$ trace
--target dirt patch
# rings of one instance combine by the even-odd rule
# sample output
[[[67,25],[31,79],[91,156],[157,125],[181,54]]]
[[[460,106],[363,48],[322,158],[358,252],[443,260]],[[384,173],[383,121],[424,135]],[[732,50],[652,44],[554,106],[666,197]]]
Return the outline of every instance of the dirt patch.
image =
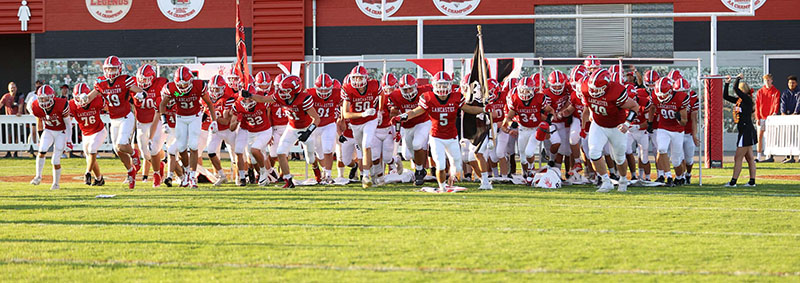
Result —
[[[779,180],[783,180],[800,181],[800,175],[757,175],[757,178],[770,179]]]

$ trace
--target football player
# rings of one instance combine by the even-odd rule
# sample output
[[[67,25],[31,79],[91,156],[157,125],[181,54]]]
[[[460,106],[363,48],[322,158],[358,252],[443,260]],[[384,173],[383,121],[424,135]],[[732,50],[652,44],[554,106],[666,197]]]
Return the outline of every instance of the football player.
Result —
[[[144,64],[137,71],[135,79],[137,86],[146,92],[144,99],[134,99],[135,115],[137,122],[136,128],[137,134],[136,136],[142,158],[149,161],[153,169],[153,187],[159,187],[162,180],[163,170],[161,162],[163,156],[161,150],[163,146],[165,138],[162,134],[163,130],[161,129],[162,123],[158,121],[160,116],[157,112],[161,99],[161,90],[168,82],[166,78],[161,77],[157,77],[155,68],[148,64]],[[144,181],[147,175],[147,167],[145,167]]]
[[[316,110],[313,105],[313,99],[307,92],[302,90],[302,79],[295,75],[289,75],[281,80],[280,86],[277,92],[277,97],[257,95],[244,91],[239,95],[243,98],[251,98],[257,102],[262,103],[276,103],[283,107],[290,118],[288,126],[281,138],[277,149],[279,162],[285,183],[284,188],[293,188],[294,186],[288,162],[288,156],[290,147],[298,141],[302,143],[305,151],[306,161],[310,165],[315,161],[314,154],[315,151],[313,142],[307,142],[309,138],[320,123],[320,118]]]
[[[462,171],[461,152],[457,135],[456,118],[460,110],[470,114],[486,113],[483,107],[466,105],[463,97],[460,92],[453,91],[452,78],[447,72],[438,72],[432,79],[433,91],[422,94],[418,107],[395,117],[395,122],[412,119],[420,115],[427,114],[432,123],[432,129],[430,133],[431,154],[437,169],[438,191],[447,191],[454,180]],[[447,185],[445,184],[446,174],[445,169],[448,158],[450,162],[451,177]]]
[[[431,127],[431,120],[425,115],[420,115],[411,119],[401,122],[400,134],[403,140],[402,143],[405,149],[404,156],[412,157],[415,169],[415,185],[419,186],[423,185],[426,174],[425,166],[427,163],[426,159],[428,154],[428,143]],[[399,79],[398,84],[399,89],[391,93],[388,97],[388,106],[393,113],[393,116],[412,110],[418,107],[421,94],[425,93],[431,90],[429,85],[419,86],[415,77],[409,74],[405,74]]]
[[[71,126],[70,109],[67,100],[63,98],[55,97],[55,91],[50,85],[44,85],[36,91],[37,100],[33,102],[31,107],[32,113],[36,118],[44,124],[44,130],[39,141],[39,153],[36,159],[36,174],[34,178],[30,183],[33,185],[39,185],[42,179],[42,172],[45,162],[46,154],[51,145],[53,147],[53,155],[51,161],[53,168],[53,182],[51,186],[51,190],[56,190],[60,188],[61,166],[60,159],[66,145],[71,148],[71,142],[68,140],[71,135]]]
[[[236,101],[233,107],[233,112],[237,119],[231,121],[231,127],[236,127],[237,122],[242,129],[240,133],[247,133],[247,135],[237,136],[235,148],[249,148],[251,156],[255,159],[254,167],[259,173],[259,177],[258,184],[265,187],[270,181],[268,170],[271,166],[265,162],[264,153],[267,147],[267,144],[272,136],[272,128],[269,121],[268,105],[264,103],[259,103],[250,97],[242,97]],[[250,93],[259,93],[251,84],[246,90]],[[245,175],[240,170],[240,176]],[[244,184],[240,180],[240,185]]]
[[[88,100],[88,94],[92,91],[86,83],[78,83],[73,90],[73,99],[69,101],[69,108],[71,112],[71,116],[74,117],[82,133],[82,141],[83,149],[87,164],[85,176],[85,185],[100,186],[104,185],[105,181],[97,161],[97,150],[103,143],[107,136],[107,131],[100,115],[103,112],[104,104],[102,99]],[[91,176],[94,172],[94,177]]]
[[[333,184],[333,179],[331,175],[334,148],[337,138],[337,127],[336,122],[339,116],[339,112],[341,108],[341,99],[340,88],[336,88],[335,82],[327,73],[322,73],[315,79],[315,88],[309,89],[308,92],[313,99],[314,105],[320,119],[320,123],[318,128],[310,138],[309,143],[314,143],[315,154],[318,161],[321,161],[324,172],[320,171],[318,163],[321,162],[316,162],[312,165],[315,176],[318,183],[327,184]]]
[[[508,112],[502,124],[502,131],[510,133],[514,127],[518,122],[518,151],[520,155],[520,160],[524,178],[529,185],[533,181],[534,159],[534,155],[538,152],[539,142],[534,137],[540,122],[544,120],[543,113],[543,109],[546,99],[544,93],[538,92],[539,86],[539,82],[529,77],[526,77],[519,80],[516,87],[516,91],[508,98]],[[516,117],[518,121],[513,121]]]
[[[626,117],[625,110],[634,110],[639,107],[634,100],[629,97],[625,87],[619,83],[612,81],[609,72],[600,68],[592,73],[581,88],[584,104],[589,111],[584,111],[582,122],[591,124],[587,135],[589,151],[589,157],[592,161],[594,168],[601,179],[601,184],[597,192],[609,192],[614,188],[608,173],[607,164],[602,161],[603,149],[607,144],[611,144],[611,153],[620,173],[625,171],[626,165],[625,153],[627,137],[626,133],[636,115],[636,111],[629,111]],[[619,177],[619,191],[626,191],[628,183],[625,173]],[[589,117],[591,114],[591,122]]]
[[[167,105],[172,101],[176,101],[176,116],[175,141],[178,152],[182,152],[189,151],[189,167],[187,172],[189,184],[192,188],[197,188],[196,169],[197,171],[198,158],[199,138],[202,124],[201,113],[202,102],[206,105],[212,105],[211,101],[206,92],[206,86],[204,82],[200,80],[195,80],[193,75],[187,67],[181,66],[174,73],[173,80],[163,88],[162,95],[162,101],[159,108],[159,113],[165,113]],[[217,129],[217,125],[215,112],[209,112],[212,120],[209,126],[209,131],[215,133]]]
[[[628,147],[626,151],[627,158],[629,163],[635,162],[635,154],[633,150],[635,144],[638,149],[639,164],[638,179],[648,181],[650,180],[649,147],[650,143],[649,138],[648,126],[651,115],[650,109],[652,105],[650,98],[650,94],[646,88],[637,88],[629,93],[636,95],[631,97],[636,100],[639,106],[636,110],[636,116],[632,122],[632,126],[629,130],[628,135]],[[637,174],[632,173],[632,177],[637,177]]]
[[[288,119],[287,115],[283,107],[276,103],[270,103],[270,116],[273,129],[273,135],[269,145],[269,161],[271,166],[275,169],[275,161],[276,163],[278,154],[277,149],[280,139],[287,127]],[[273,87],[271,88],[270,95],[274,97],[281,81],[285,76],[283,73],[276,75],[273,81]],[[281,174],[277,176],[277,180],[281,182],[283,173],[281,171]]]
[[[213,185],[218,186],[227,182],[227,176],[222,168],[219,156],[221,144],[224,141],[230,153],[234,151],[230,149],[235,147],[236,136],[229,126],[232,120],[232,110],[236,99],[232,90],[227,84],[222,76],[218,75],[214,75],[209,81],[208,86],[208,95],[213,104],[213,108],[206,111],[214,111],[218,122],[218,129],[216,133],[212,134],[207,144],[207,148],[209,159],[215,169],[217,181]],[[235,156],[231,156],[231,160],[235,160]],[[210,119],[210,113],[205,116]]]
[[[569,132],[569,138],[571,157],[573,163],[572,167],[568,173],[571,182],[576,183],[583,180],[580,179],[580,174],[583,169],[581,157],[582,144],[586,129],[582,128],[581,120],[584,109],[582,102],[580,88],[580,81],[586,76],[587,72],[586,68],[582,65],[577,65],[571,69],[569,78],[570,88],[570,104],[561,113],[562,117],[572,116]]]
[[[489,96],[487,108],[491,115],[493,127],[498,130],[493,150],[488,149],[483,154],[487,159],[487,163],[499,165],[500,169],[498,172],[497,166],[492,166],[493,176],[506,176],[509,172],[509,166],[507,158],[508,154],[507,149],[509,138],[509,134],[500,130],[505,116],[506,102],[506,93],[501,91],[501,87],[495,78],[487,78]]]
[[[135,177],[141,165],[138,154],[134,154],[134,149],[131,145],[131,138],[133,137],[136,121],[130,103],[130,93],[134,93],[138,100],[142,100],[147,96],[146,92],[135,84],[135,78],[121,73],[123,65],[120,59],[115,56],[109,56],[104,62],[102,67],[104,75],[98,78],[94,85],[94,89],[90,92],[88,100],[92,101],[96,96],[102,96],[106,102],[109,115],[111,119],[110,128],[110,133],[112,142],[120,160],[128,171],[128,177],[126,180],[130,189],[135,188]]]
[[[687,110],[690,105],[690,100],[688,94],[684,92],[673,92],[671,79],[667,77],[663,77],[656,82],[654,88],[654,95],[650,98],[654,105],[650,111],[658,121],[658,128],[656,131],[656,135],[658,155],[656,162],[657,169],[664,172],[666,179],[666,186],[674,186],[680,183],[683,178],[683,172],[680,167],[684,157],[683,150],[684,129],[688,116]],[[676,180],[672,178],[670,167],[669,169],[670,161],[675,170]],[[663,178],[659,178],[658,182],[663,182]]]
[[[165,112],[161,114],[162,127],[163,131],[163,135],[167,136],[167,142],[166,140],[168,159],[168,170],[166,178],[164,178],[163,183],[170,187],[172,187],[173,173],[177,173],[178,175],[185,176],[185,173],[182,166],[179,166],[178,153],[178,149],[175,137],[176,117],[177,104],[175,100],[171,100],[166,106]],[[188,159],[184,159],[181,163],[184,164],[188,164]]]
[[[342,113],[344,119],[349,119],[349,127],[352,128],[357,143],[361,146],[363,155],[362,160],[363,164],[362,169],[362,187],[367,188],[372,186],[373,182],[370,178],[370,174],[372,165],[372,152],[371,145],[372,141],[375,137],[375,132],[380,121],[379,120],[378,112],[380,111],[382,97],[379,82],[369,78],[366,68],[362,66],[356,66],[351,71],[349,75],[349,84],[343,85],[342,92]]]
[[[700,111],[699,97],[697,93],[691,89],[691,86],[687,79],[681,78],[673,83],[673,91],[688,93],[690,101],[690,106],[687,110],[688,114],[688,119],[685,126],[684,133],[684,142],[683,147],[684,157],[684,161],[681,166],[684,170],[684,179],[686,184],[691,184],[691,172],[693,167],[695,151],[700,142],[697,133],[698,112]]]
[[[390,116],[390,112],[388,108],[388,101],[390,94],[397,90],[398,81],[397,77],[391,73],[385,73],[381,80],[381,88],[380,109],[383,109],[378,113],[380,122],[376,129],[375,135],[371,142],[371,154],[372,165],[370,175],[372,180],[376,181],[377,184],[384,185],[384,175],[386,166],[393,166],[394,160],[394,152],[395,146],[394,139],[395,135]]]
[[[560,175],[561,169],[561,164],[566,161],[564,157],[571,156],[569,140],[569,126],[572,124],[567,124],[567,121],[572,122],[571,113],[565,112],[570,104],[570,89],[567,76],[562,71],[554,70],[548,75],[548,88],[544,89],[543,92],[546,98],[547,105],[545,105],[543,110],[550,115],[552,115],[550,134],[550,141],[551,145],[549,150],[551,154],[554,167]]]

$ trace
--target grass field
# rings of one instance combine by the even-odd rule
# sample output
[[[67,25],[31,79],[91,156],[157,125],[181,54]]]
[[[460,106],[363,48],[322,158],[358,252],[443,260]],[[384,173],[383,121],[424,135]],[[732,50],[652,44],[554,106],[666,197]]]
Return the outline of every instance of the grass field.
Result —
[[[100,188],[84,186],[79,180],[71,179],[58,191],[50,191],[48,183],[36,187],[26,184],[35,171],[33,159],[0,159],[0,186],[0,281],[342,281],[516,281],[520,280],[665,281],[800,281],[800,180],[800,165],[760,164],[759,175],[791,175],[758,180],[757,188],[724,188],[720,185],[730,179],[731,168],[706,170],[705,185],[674,188],[630,188],[628,193],[597,194],[590,186],[570,187],[554,191],[496,184],[494,191],[476,191],[477,184],[464,184],[472,190],[456,194],[421,194],[411,185],[395,185],[365,190],[355,185],[343,187],[309,187],[287,190],[270,187],[202,187],[197,190],[177,188],[154,189],[142,184],[132,192],[115,180]],[[65,159],[65,175],[83,174],[83,160]],[[101,159],[103,171],[121,173],[117,159]],[[117,194],[114,199],[95,199],[97,194]],[[301,171],[301,163],[294,163],[296,173]]]

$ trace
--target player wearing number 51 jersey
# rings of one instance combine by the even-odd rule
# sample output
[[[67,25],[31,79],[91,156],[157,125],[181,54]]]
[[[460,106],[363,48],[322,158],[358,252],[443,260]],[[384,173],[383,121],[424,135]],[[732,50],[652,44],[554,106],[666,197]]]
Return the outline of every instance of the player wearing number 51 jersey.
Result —
[[[205,83],[200,80],[195,80],[190,70],[186,66],[181,66],[174,72],[173,81],[166,85],[162,91],[162,100],[159,107],[160,113],[166,113],[167,105],[174,100],[177,108],[176,113],[175,142],[178,152],[182,152],[189,150],[190,155],[189,160],[188,185],[194,188],[198,187],[195,174],[197,166],[199,139],[202,123],[201,115],[202,103],[208,105],[212,105],[205,89]],[[209,112],[212,121],[209,127],[210,133],[215,133],[217,129],[217,125],[215,112]]]
[[[137,143],[140,149],[141,158],[150,160],[153,170],[153,187],[159,187],[163,176],[161,176],[163,169],[160,161],[162,157],[161,152],[166,137],[163,133],[162,124],[159,120],[158,107],[161,101],[161,93],[162,89],[168,82],[166,78],[156,76],[156,71],[154,67],[148,64],[144,64],[137,71],[135,80],[137,86],[144,90],[146,94],[142,99],[134,99],[133,102],[136,110],[135,115],[137,121],[136,130]]]
[[[453,91],[451,76],[445,72],[438,72],[432,79],[433,91],[424,93],[420,99],[418,107],[395,117],[396,121],[402,121],[415,118],[419,115],[427,114],[432,124],[432,129],[430,134],[431,154],[437,169],[437,179],[440,191],[447,191],[448,189],[445,184],[445,175],[446,161],[450,159],[451,178],[448,185],[452,185],[453,179],[463,172],[460,145],[457,137],[456,118],[460,110],[470,114],[479,114],[484,112],[483,108],[475,106],[466,105],[461,93]]]
[[[103,185],[105,182],[96,159],[98,150],[107,136],[107,131],[103,122],[100,116],[103,110],[104,106],[103,100],[98,98],[90,101],[88,99],[88,93],[91,91],[88,85],[84,83],[79,83],[74,87],[73,94],[73,99],[69,101],[69,107],[72,115],[75,119],[82,133],[82,142],[84,154],[87,162],[87,167],[85,173],[85,181],[86,185]],[[95,175],[92,179],[92,171]]]
[[[591,114],[592,120],[588,134],[589,156],[597,173],[601,176],[603,182],[597,192],[607,192],[613,189],[607,169],[607,165],[601,159],[604,147],[610,142],[613,158],[618,168],[618,172],[626,172],[626,161],[625,154],[628,129],[636,116],[637,103],[628,96],[625,86],[612,80],[608,72],[603,69],[598,69],[592,73],[581,88],[584,104],[588,110],[583,113],[584,117],[583,124],[588,121],[588,115]],[[627,191],[627,181],[625,175],[621,175],[619,181],[619,191]],[[626,114],[625,109],[631,110]]]

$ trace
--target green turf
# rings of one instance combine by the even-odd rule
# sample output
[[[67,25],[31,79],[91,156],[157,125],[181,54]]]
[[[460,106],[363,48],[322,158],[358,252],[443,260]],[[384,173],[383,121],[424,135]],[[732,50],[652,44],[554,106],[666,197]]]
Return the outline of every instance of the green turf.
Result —
[[[662,281],[800,281],[800,182],[760,179],[758,187],[726,189],[719,186],[730,178],[731,168],[704,171],[706,185],[675,188],[630,188],[628,193],[597,194],[590,186],[570,187],[554,191],[496,184],[494,191],[476,191],[477,184],[463,184],[472,189],[466,193],[437,195],[417,192],[412,185],[395,185],[364,190],[354,185],[343,187],[309,187],[286,190],[270,187],[202,187],[197,190],[174,188],[153,189],[143,185],[131,192],[115,181],[102,188],[88,187],[71,180],[58,191],[50,191],[47,184],[34,187],[24,182],[0,182],[0,281],[293,281],[517,281],[521,280]],[[0,176],[30,176],[35,168],[33,159],[2,159]],[[800,165],[760,164],[759,175],[790,175],[799,173]],[[65,174],[82,174],[83,163],[80,159],[64,160]],[[100,164],[105,172],[122,173],[118,160],[103,159]],[[97,194],[117,194],[114,199],[94,199]],[[303,173],[301,163],[292,163],[296,173]]]

